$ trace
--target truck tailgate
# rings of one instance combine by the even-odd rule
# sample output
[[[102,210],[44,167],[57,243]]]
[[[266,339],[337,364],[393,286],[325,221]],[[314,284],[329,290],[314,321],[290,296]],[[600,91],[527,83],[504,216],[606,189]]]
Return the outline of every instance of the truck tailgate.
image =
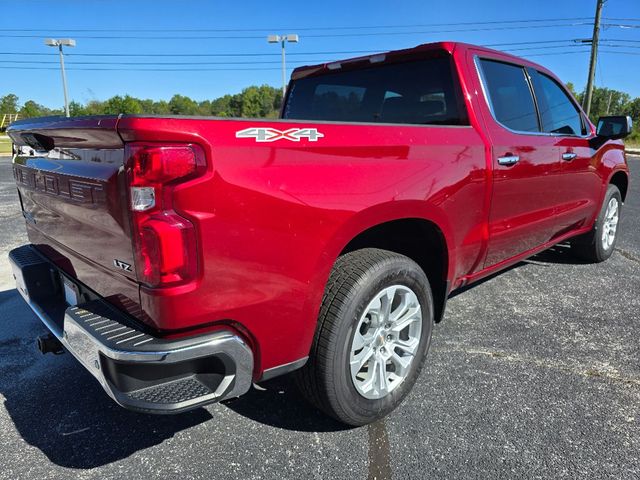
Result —
[[[124,169],[124,145],[116,130],[117,117],[92,117],[75,119],[44,119],[20,123],[12,127],[9,134],[20,150],[14,157],[14,173],[30,241],[69,275],[83,282],[109,301],[131,313],[138,313],[139,298],[127,205],[126,184]]]

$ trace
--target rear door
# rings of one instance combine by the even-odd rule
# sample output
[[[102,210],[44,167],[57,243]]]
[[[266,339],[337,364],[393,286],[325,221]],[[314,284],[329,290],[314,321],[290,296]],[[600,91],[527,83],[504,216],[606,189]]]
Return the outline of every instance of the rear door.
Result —
[[[117,117],[94,117],[75,119],[51,118],[20,122],[12,127],[9,133],[13,141],[25,154],[15,155],[13,162],[14,173],[30,242],[46,255],[71,277],[81,281],[125,310],[135,309],[139,301],[129,221],[124,173],[124,145],[116,130]]]
[[[483,91],[487,101],[484,117],[492,145],[493,177],[493,191],[489,219],[489,240],[485,268],[494,265],[548,242],[558,230],[555,214],[559,201],[558,190],[562,165],[555,150],[554,138],[542,134],[529,75],[523,66],[496,59],[476,56],[474,60],[479,73]]]
[[[590,129],[580,109],[565,88],[553,77],[533,69],[529,69],[538,103],[543,131],[554,139],[555,152],[561,163],[561,184],[558,190],[559,201],[556,213],[560,234],[583,227],[595,214],[599,208],[598,204],[602,181],[598,174],[594,159],[595,151],[589,145]]]

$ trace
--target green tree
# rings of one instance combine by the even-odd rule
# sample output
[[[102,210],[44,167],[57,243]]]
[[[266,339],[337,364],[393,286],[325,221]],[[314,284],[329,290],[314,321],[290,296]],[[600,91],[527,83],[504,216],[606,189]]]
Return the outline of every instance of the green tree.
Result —
[[[108,114],[136,114],[143,113],[139,100],[126,94],[124,97],[119,96],[115,96],[109,99],[103,104],[101,113]]]
[[[227,94],[222,97],[212,100],[210,106],[210,114],[216,116],[225,117],[229,117],[233,116],[231,104],[233,96],[228,94]]]
[[[198,115],[198,106],[197,102],[188,97],[179,94],[175,94],[170,100],[168,106],[169,106],[169,110],[172,114],[181,115]]]
[[[261,109],[261,96],[258,87],[248,87],[242,91],[241,96],[241,109],[240,116],[248,118],[260,117]]]
[[[69,108],[70,116],[75,117],[73,116],[78,116],[87,115],[87,111],[85,107],[81,104],[80,103],[75,101],[71,101],[69,104]]]
[[[51,115],[52,111],[49,109],[39,104],[32,100],[29,100],[20,108],[19,112],[20,116],[24,118],[30,118]]]
[[[18,103],[19,99],[15,94],[10,93],[0,98],[0,114],[18,113],[19,109]]]

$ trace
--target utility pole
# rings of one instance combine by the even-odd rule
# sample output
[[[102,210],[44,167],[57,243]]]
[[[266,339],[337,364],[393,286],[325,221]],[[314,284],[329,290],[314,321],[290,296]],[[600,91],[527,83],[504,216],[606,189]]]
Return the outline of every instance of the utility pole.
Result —
[[[601,17],[602,10],[605,0],[597,0],[596,12],[595,17],[593,33],[591,44],[591,50],[589,71],[587,85],[584,99],[583,100],[583,108],[588,117],[590,112],[594,82],[597,59],[597,55]]]
[[[59,53],[60,62],[64,96],[65,112],[66,117],[70,117],[69,106],[67,88],[66,75],[65,70],[63,50],[63,46],[73,47],[77,46],[75,40],[71,39],[45,39],[45,45],[53,47],[58,47]]]
[[[269,35],[267,39],[269,43],[281,43],[282,73],[282,91],[283,103],[286,90],[286,71],[285,48],[285,42],[297,43],[299,40],[299,36],[296,34],[289,34],[287,35]]]

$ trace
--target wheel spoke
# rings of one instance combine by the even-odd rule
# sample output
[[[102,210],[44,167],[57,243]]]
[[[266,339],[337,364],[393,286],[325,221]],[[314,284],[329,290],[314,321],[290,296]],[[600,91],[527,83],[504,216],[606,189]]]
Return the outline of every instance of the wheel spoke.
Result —
[[[363,349],[359,354],[353,357],[350,362],[351,369],[352,375],[356,375],[371,358],[375,351],[373,347],[369,347]]]
[[[377,380],[375,383],[376,390],[380,396],[385,396],[389,391],[388,379],[387,378],[386,363],[384,359],[377,357],[375,363],[374,367],[376,372],[375,377]]]
[[[395,287],[391,287],[386,290],[384,295],[380,298],[381,304],[381,312],[380,310],[381,315],[380,322],[388,322],[390,319],[391,309],[396,290]]]
[[[403,316],[394,321],[392,325],[391,331],[398,335],[401,332],[410,325],[415,322],[421,320],[421,315],[420,317],[421,309],[419,305],[418,306],[414,306],[408,309]]]
[[[354,336],[353,342],[352,345],[352,352],[356,352],[362,349],[365,345],[366,344],[363,335],[358,332],[356,332]]]

